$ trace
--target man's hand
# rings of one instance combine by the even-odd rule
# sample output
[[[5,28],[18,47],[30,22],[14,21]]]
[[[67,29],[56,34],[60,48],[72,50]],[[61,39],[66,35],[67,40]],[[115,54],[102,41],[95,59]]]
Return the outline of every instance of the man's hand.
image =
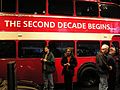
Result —
[[[68,63],[64,64],[64,66],[68,65],[66,64]]]
[[[42,60],[45,62],[48,60],[44,59]]]
[[[70,63],[67,63],[68,66],[70,66]]]
[[[109,70],[112,70],[112,66],[109,66]]]

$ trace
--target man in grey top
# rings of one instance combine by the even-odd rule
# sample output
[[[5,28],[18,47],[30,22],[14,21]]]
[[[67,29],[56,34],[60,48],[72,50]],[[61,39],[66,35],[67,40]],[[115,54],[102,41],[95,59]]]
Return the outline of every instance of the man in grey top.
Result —
[[[107,60],[109,46],[107,44],[103,44],[100,51],[96,56],[96,64],[97,66],[100,79],[99,88],[99,90],[107,90],[108,88],[108,81],[107,83],[108,76],[108,72],[111,67],[109,67],[107,63],[108,63],[108,58]]]
[[[42,68],[43,76],[44,86],[43,90],[48,90],[48,87],[49,89],[49,90],[53,90],[54,88],[53,75],[53,74],[55,70],[55,62],[53,53],[51,52],[50,51],[48,46],[45,46],[44,51],[43,58],[41,59],[42,61]],[[49,84],[49,87],[48,86]]]

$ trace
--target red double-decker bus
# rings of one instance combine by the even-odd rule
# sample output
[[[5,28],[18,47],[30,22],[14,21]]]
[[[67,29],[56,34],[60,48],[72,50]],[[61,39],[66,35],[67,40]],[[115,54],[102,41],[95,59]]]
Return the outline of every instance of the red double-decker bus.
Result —
[[[95,57],[97,53],[100,49],[100,46],[105,43],[109,45],[109,46],[114,45],[117,50],[120,46],[120,6],[114,2],[107,0],[51,0],[1,0],[0,9],[0,78],[7,79],[7,63],[10,61],[16,61],[16,78],[19,82],[19,80],[25,80],[32,81],[38,84],[42,84],[42,75],[40,58],[42,57],[42,53],[44,45],[49,45],[51,50],[55,57],[56,72],[54,74],[54,83],[63,83],[63,77],[61,74],[62,69],[61,62],[61,58],[64,52],[67,47],[72,47],[76,58],[78,63],[77,67],[75,69],[75,74],[73,80],[74,82],[78,82],[82,84],[87,86],[96,84],[99,79],[98,75],[96,71],[95,62]],[[116,0],[114,1],[120,1]]]

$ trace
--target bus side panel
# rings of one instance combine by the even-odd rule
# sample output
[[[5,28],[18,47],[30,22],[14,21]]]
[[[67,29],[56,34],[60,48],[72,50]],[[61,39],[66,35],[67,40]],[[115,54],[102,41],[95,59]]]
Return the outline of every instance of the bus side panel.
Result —
[[[15,59],[1,59],[0,62],[0,78],[5,79],[7,79],[7,66],[8,62],[15,61]]]
[[[17,69],[16,74],[17,79],[19,80],[23,80],[34,81],[36,83],[41,84],[43,80],[42,79],[42,68],[41,70],[42,66],[40,60],[36,59],[38,60],[34,60],[28,59],[29,60],[23,59],[21,60],[17,60],[16,65]]]
[[[4,59],[0,60],[0,78],[5,79],[7,79],[7,63],[13,60],[2,60]]]

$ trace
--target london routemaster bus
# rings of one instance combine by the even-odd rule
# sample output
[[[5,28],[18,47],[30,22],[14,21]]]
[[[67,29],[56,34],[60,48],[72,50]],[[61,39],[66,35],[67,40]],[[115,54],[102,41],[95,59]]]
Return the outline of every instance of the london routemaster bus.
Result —
[[[99,79],[96,69],[95,63],[96,59],[96,54],[100,49],[101,45],[105,43],[110,46],[114,46],[117,50],[120,46],[120,9],[119,0],[114,0],[119,3],[117,3],[111,0],[1,0],[0,7],[0,79],[7,79],[7,63],[10,61],[16,61],[16,77],[17,81],[22,80],[32,81],[38,84],[42,84],[42,74],[40,58],[42,57],[43,47],[48,44],[55,57],[55,62],[56,70],[54,74],[54,83],[64,83],[63,76],[61,75],[62,69],[61,62],[61,58],[64,53],[66,48],[71,47],[73,48],[73,52],[76,58],[78,63],[75,69],[75,74],[72,82],[79,82],[81,86],[81,84],[89,86],[97,83]]]

